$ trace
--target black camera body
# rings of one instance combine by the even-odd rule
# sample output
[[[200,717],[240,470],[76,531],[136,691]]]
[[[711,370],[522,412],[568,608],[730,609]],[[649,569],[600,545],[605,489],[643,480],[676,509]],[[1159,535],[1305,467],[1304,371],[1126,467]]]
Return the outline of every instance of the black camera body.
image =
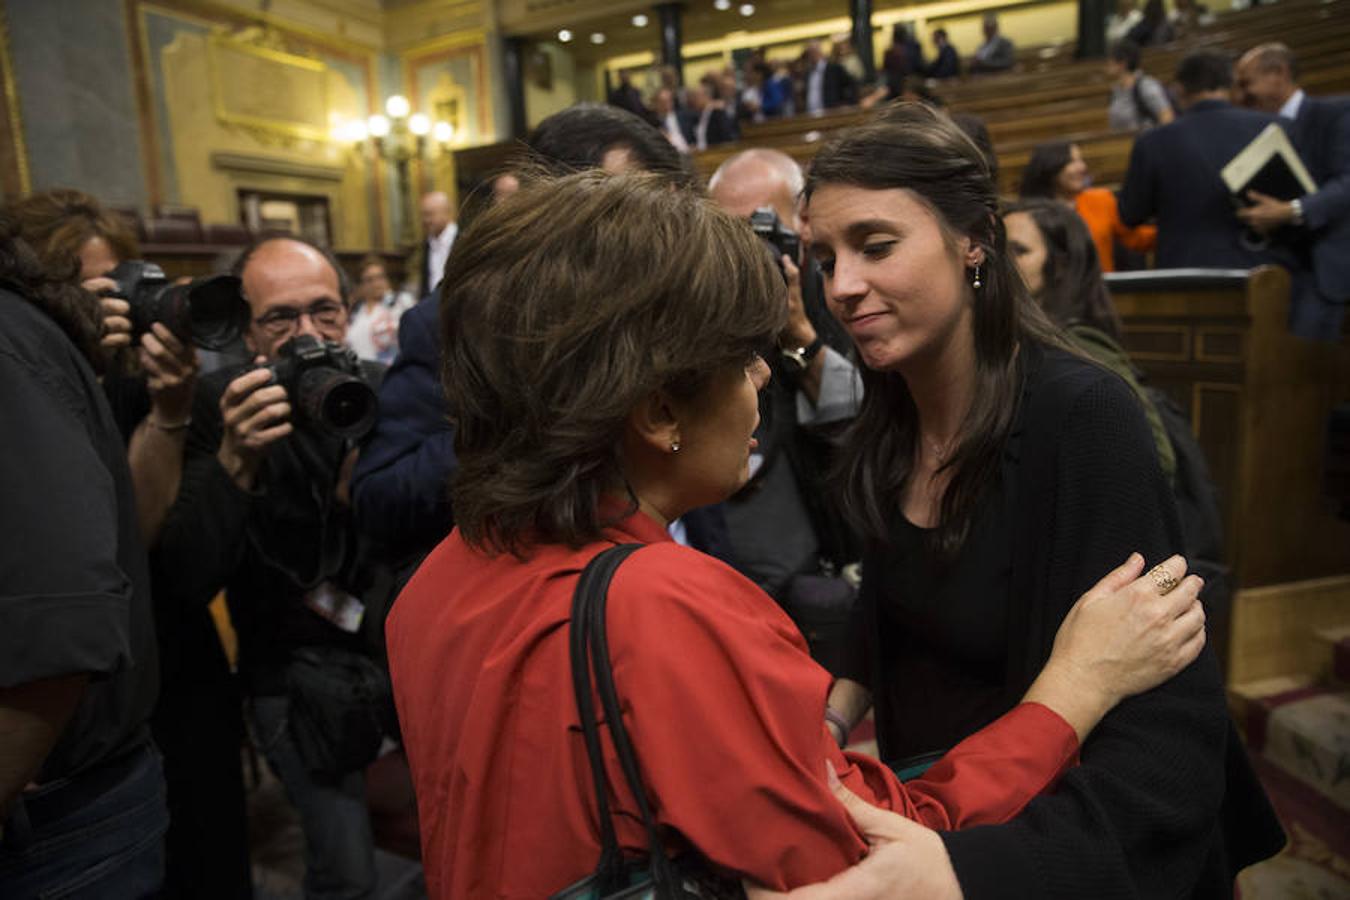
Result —
[[[199,279],[187,284],[172,284],[158,264],[131,259],[122,262],[107,276],[117,284],[111,294],[129,302],[133,341],[137,340],[157,322],[164,324],[179,339],[209,350],[225,350],[241,337],[249,321],[248,306],[243,298],[238,277],[223,275]]]
[[[781,255],[787,255],[795,265],[800,265],[801,241],[800,236],[783,222],[773,207],[760,207],[752,213],[749,220],[753,230],[774,252],[774,259],[781,269]]]
[[[286,389],[298,425],[310,427],[333,436],[354,440],[363,437],[374,425],[377,408],[376,394],[363,378],[359,358],[352,350],[339,343],[321,340],[311,335],[298,335],[279,347],[275,361],[263,367],[271,370],[273,381]]]

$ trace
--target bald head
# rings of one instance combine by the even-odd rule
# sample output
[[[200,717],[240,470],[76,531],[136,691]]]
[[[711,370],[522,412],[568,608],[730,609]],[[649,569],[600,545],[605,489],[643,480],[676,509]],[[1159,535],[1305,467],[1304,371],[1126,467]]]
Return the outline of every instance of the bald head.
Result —
[[[1288,47],[1281,43],[1266,43],[1253,48],[1240,58],[1235,71],[1236,92],[1239,100],[1243,105],[1276,115],[1281,108],[1298,89],[1297,80],[1298,72],[1295,57]]]
[[[432,237],[438,235],[453,221],[453,211],[449,198],[444,192],[437,191],[426,194],[422,197],[419,208],[422,227],[426,237]]]
[[[248,252],[239,271],[243,293],[250,308],[251,323],[245,339],[252,351],[273,359],[278,347],[297,334],[306,334],[337,342],[344,340],[346,332],[345,300],[341,280],[333,261],[322,252],[305,242],[287,238],[275,238],[264,241]],[[290,331],[268,324],[269,319],[276,319],[280,312],[298,314]]]
[[[737,217],[748,218],[756,209],[768,206],[776,211],[783,223],[794,230],[801,230],[797,209],[797,199],[803,189],[803,178],[800,168],[793,159],[780,151],[765,149],[753,149],[731,156],[716,170],[709,183],[709,195],[719,205]]]

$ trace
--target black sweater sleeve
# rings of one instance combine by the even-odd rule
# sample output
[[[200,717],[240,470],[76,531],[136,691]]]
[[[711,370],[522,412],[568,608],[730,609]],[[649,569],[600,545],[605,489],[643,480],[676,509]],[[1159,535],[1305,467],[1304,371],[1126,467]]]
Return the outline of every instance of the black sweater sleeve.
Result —
[[[1081,765],[1067,773],[1055,792],[1037,799],[1010,823],[942,835],[966,897],[1148,898],[1191,895],[1214,839],[1223,792],[1227,716],[1216,664],[1208,649],[1198,661],[1160,688],[1126,700],[1105,717],[1081,750]],[[1127,386],[1104,371],[1071,396],[1055,430],[1027,435],[1029,457],[1039,452],[1049,477],[1021,486],[1035,549],[1031,616],[1041,618],[1041,627],[1031,626],[1031,646],[1043,663],[1060,621],[1076,598],[1136,549],[1153,565],[1180,549],[1180,532],[1170,492],[1159,469],[1146,422]],[[1027,459],[1022,472],[1035,471],[1034,459]]]
[[[199,382],[186,444],[184,468],[178,497],[167,515],[154,556],[157,574],[175,595],[188,602],[208,603],[225,585],[242,556],[248,512],[254,496],[240,489],[216,459],[224,429],[218,402],[225,385],[216,377]]]

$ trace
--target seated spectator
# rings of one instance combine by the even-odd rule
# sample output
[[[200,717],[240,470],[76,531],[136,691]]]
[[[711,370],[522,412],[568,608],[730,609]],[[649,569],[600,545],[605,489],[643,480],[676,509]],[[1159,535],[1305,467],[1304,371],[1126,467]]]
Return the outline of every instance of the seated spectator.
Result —
[[[934,31],[932,36],[936,52],[936,56],[926,73],[929,78],[936,79],[945,79],[957,77],[961,74],[960,59],[956,50],[949,42],[947,33],[945,29],[939,28]]]
[[[428,894],[433,898],[546,897],[594,872],[600,852],[594,792],[569,676],[569,614],[578,571],[612,542],[645,544],[620,568],[609,589],[607,640],[625,723],[657,823],[672,853],[696,850],[720,873],[782,890],[825,878],[860,860],[868,849],[826,783],[827,760],[852,790],[930,825],[947,828],[1004,821],[1063,771],[1089,729],[1120,696],[1158,683],[1177,669],[1177,660],[1145,664],[1131,605],[1143,603],[1174,622],[1164,643],[1185,665],[1204,644],[1194,578],[1167,594],[1150,576],[1126,584],[1141,567],[1135,558],[1102,581],[1070,615],[1045,671],[1018,707],[952,751],[929,776],[903,785],[874,758],[841,752],[822,720],[830,675],[810,661],[799,633],[768,597],[728,566],[670,542],[665,525],[689,509],[723,499],[745,482],[766,366],[754,351],[780,331],[786,313],[781,275],[745,224],[660,179],[589,172],[534,183],[482,216],[453,256],[446,274],[443,380],[460,432],[456,530],[425,561],[397,601],[389,621],[389,656],[418,802]],[[630,852],[648,843],[627,791],[612,796],[617,843]],[[958,885],[940,843],[922,864],[952,892]],[[1175,557],[1166,567],[1168,587],[1184,573]],[[607,778],[618,785],[620,771],[607,753]],[[1088,673],[1060,684],[1061,671]]]
[[[392,363],[397,353],[397,334],[402,314],[415,305],[415,300],[410,294],[394,291],[383,260],[377,255],[368,255],[359,264],[359,271],[346,341],[360,358],[387,365]]]
[[[858,99],[858,84],[852,75],[841,64],[827,60],[819,40],[811,40],[807,45],[802,58],[804,69],[803,77],[804,109],[807,113],[819,113],[827,109],[856,103]]]
[[[1175,37],[1175,31],[1167,16],[1163,0],[1147,0],[1139,22],[1125,36],[1136,45],[1142,48],[1158,46],[1171,42]]]
[[[982,28],[985,40],[977,49],[970,63],[970,72],[975,73],[987,73],[1007,71],[1012,69],[1016,63],[1015,49],[1011,40],[1001,34],[997,14],[988,11],[983,18]]]
[[[1214,16],[1206,5],[1195,0],[1174,0],[1174,9],[1169,19],[1176,35],[1183,37],[1194,32],[1198,29],[1213,23]]]
[[[686,145],[691,149],[704,150],[711,146],[735,140],[736,134],[734,124],[719,103],[711,98],[706,87],[702,84],[686,89],[688,107],[680,114],[680,127]]]
[[[1165,88],[1154,78],[1140,70],[1140,47],[1127,39],[1113,43],[1106,64],[1106,74],[1113,81],[1108,116],[1110,128],[1115,131],[1136,131],[1174,121],[1175,115]]]
[[[1116,271],[1116,243],[1136,253],[1146,253],[1154,248],[1157,238],[1157,229],[1151,225],[1127,226],[1121,221],[1116,196],[1109,190],[1089,187],[1090,173],[1078,145],[1063,141],[1055,141],[1039,145],[1035,148],[1024,170],[1019,195],[1021,199],[1050,199],[1062,202],[1076,209],[1090,231],[1103,271]]]
[[[1143,13],[1139,8],[1136,0],[1116,0],[1115,11],[1107,17],[1106,35],[1109,42],[1113,43],[1125,39],[1133,28],[1143,18]]]

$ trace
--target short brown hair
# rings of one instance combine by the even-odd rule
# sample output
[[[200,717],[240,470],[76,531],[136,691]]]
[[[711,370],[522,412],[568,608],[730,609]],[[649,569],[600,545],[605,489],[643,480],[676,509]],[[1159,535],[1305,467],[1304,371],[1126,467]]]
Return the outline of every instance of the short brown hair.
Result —
[[[579,547],[601,535],[599,504],[604,492],[625,486],[620,449],[628,413],[651,391],[663,388],[683,400],[698,397],[711,378],[733,365],[743,365],[779,331],[786,318],[785,287],[771,257],[748,226],[691,192],[672,189],[668,180],[652,174],[612,175],[592,171],[532,181],[482,214],[454,244],[442,283],[443,383],[456,434],[459,465],[452,491],[457,526],[468,543],[485,551],[524,554],[530,545],[557,542]]]
[[[25,239],[38,254],[43,266],[54,275],[78,281],[80,267],[79,254],[85,243],[94,238],[103,238],[120,260],[136,259],[140,255],[136,239],[125,221],[119,214],[109,211],[93,196],[71,189],[56,189],[32,194],[17,201],[13,207]]]

